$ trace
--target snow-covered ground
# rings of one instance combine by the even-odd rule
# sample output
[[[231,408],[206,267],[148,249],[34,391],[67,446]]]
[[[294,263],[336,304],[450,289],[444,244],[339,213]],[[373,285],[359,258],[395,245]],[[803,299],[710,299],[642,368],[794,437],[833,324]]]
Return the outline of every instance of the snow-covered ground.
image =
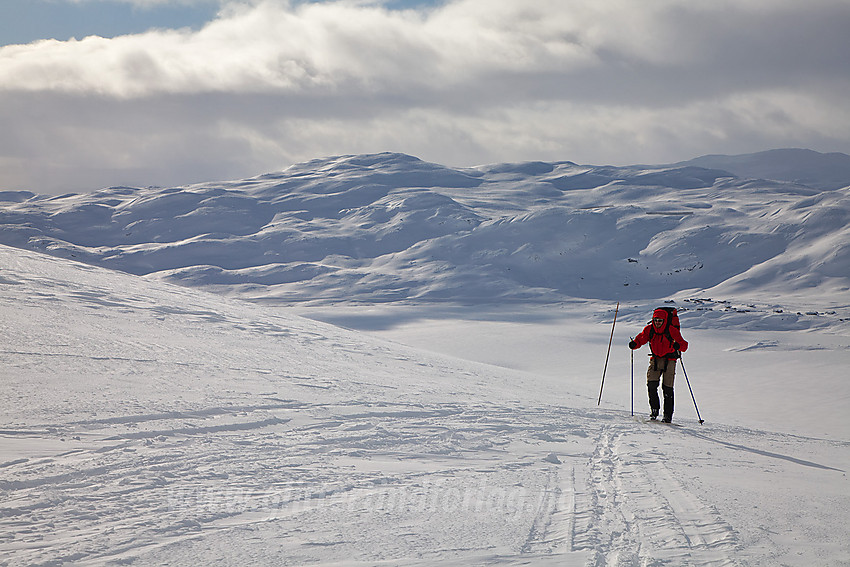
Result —
[[[572,164],[522,164],[452,171],[400,155],[327,159],[247,181],[179,189],[120,189],[54,198],[5,193],[0,222],[0,246],[2,420],[0,433],[0,565],[351,565],[850,566],[850,515],[850,386],[848,189],[740,178],[694,167],[591,168]],[[700,425],[681,369],[677,378],[677,427],[645,422],[645,352],[631,356],[625,345],[662,301],[672,301],[682,310],[683,335],[692,343],[683,360],[704,424]],[[601,406],[597,402],[616,301],[620,303]]]

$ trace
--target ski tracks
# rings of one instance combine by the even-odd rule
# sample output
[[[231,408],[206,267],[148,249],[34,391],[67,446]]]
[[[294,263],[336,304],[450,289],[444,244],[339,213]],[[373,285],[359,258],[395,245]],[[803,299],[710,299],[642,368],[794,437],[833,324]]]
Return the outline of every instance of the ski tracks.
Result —
[[[31,444],[31,455],[0,464],[0,492],[4,496],[0,511],[0,564],[30,565],[54,562],[113,564],[137,560],[194,564],[195,546],[216,547],[222,557],[246,559],[254,552],[269,559],[260,563],[342,561],[354,556],[363,561],[401,561],[411,558],[461,559],[468,556],[553,555],[568,540],[572,489],[570,467],[544,460],[550,446],[572,446],[588,440],[582,426],[564,430],[552,440],[548,433],[563,416],[549,412],[482,404],[443,403],[430,405],[355,401],[312,405],[268,397],[262,403],[113,417],[65,424],[45,424],[3,432],[10,444]],[[245,543],[246,532],[255,536]]]
[[[511,557],[536,564],[581,565],[585,567],[735,566],[736,533],[719,514],[680,482],[657,445],[670,431],[638,430],[618,416],[561,408],[449,403],[426,405],[352,402],[311,406],[269,397],[261,404],[95,420],[66,426],[69,450],[52,456],[18,459],[3,464],[0,524],[9,535],[0,541],[17,556],[13,564],[35,564],[52,560],[109,564],[137,559],[171,561],[183,556],[189,565],[197,546],[219,546],[222,557],[236,558],[234,552],[269,554],[266,558],[298,558],[306,562],[339,561],[354,557],[362,561],[459,560],[476,558],[475,564],[507,563]],[[52,425],[7,434],[47,442]],[[274,554],[265,547],[270,540],[280,547]]]
[[[687,565],[695,567],[724,567],[739,565],[733,558],[736,548],[736,535],[734,529],[722,519],[718,513],[695,494],[687,490],[664,461],[664,455],[656,449],[640,450],[634,435],[629,434],[631,427],[607,425],[601,428],[595,441],[596,445],[583,476],[576,479],[576,502],[573,546],[576,550],[587,549],[593,551],[588,567],[646,567],[666,565]]]

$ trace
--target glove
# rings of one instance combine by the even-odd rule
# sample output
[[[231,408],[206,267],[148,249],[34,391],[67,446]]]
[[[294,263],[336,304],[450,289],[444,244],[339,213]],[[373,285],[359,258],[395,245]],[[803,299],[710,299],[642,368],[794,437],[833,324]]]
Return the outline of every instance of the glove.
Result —
[[[629,348],[634,350],[635,349],[639,348],[638,347],[637,343],[633,340],[632,339],[629,343]]]
[[[673,345],[672,345],[675,351],[679,351],[680,349],[680,345],[678,342],[674,342]]]

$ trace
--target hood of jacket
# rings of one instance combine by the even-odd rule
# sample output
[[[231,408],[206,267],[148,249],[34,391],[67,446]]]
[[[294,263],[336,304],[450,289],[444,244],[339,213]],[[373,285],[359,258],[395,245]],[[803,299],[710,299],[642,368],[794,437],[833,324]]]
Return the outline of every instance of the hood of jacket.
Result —
[[[669,322],[668,319],[668,311],[659,308],[654,310],[653,315],[653,319],[658,318],[662,318],[663,322],[662,328],[666,328]]]

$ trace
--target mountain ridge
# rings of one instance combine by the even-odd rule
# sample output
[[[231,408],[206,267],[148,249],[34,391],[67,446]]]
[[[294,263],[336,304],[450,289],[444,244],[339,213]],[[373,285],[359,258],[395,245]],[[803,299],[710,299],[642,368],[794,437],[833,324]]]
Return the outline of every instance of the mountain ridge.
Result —
[[[839,189],[850,185],[850,156],[838,152],[822,153],[807,149],[791,148],[783,148],[754,153],[737,155],[707,155],[673,165],[680,166],[692,166],[724,169],[741,177],[770,179],[808,185],[824,190]]]
[[[567,161],[506,163],[455,169],[400,153],[360,154],[319,159],[248,179],[171,188],[109,188],[87,194],[48,197],[19,192],[0,193],[0,243],[251,299],[284,303],[430,301],[496,302],[511,301],[553,302],[571,298],[608,299],[650,299],[681,294],[782,294],[820,285],[837,299],[850,293],[850,183],[830,189],[839,170],[829,169],[822,184],[742,177],[737,173],[774,162],[777,177],[789,177],[790,165],[802,164],[798,174],[811,176],[813,159],[844,160],[808,150],[778,150],[736,157],[708,156],[672,165],[592,166]]]

